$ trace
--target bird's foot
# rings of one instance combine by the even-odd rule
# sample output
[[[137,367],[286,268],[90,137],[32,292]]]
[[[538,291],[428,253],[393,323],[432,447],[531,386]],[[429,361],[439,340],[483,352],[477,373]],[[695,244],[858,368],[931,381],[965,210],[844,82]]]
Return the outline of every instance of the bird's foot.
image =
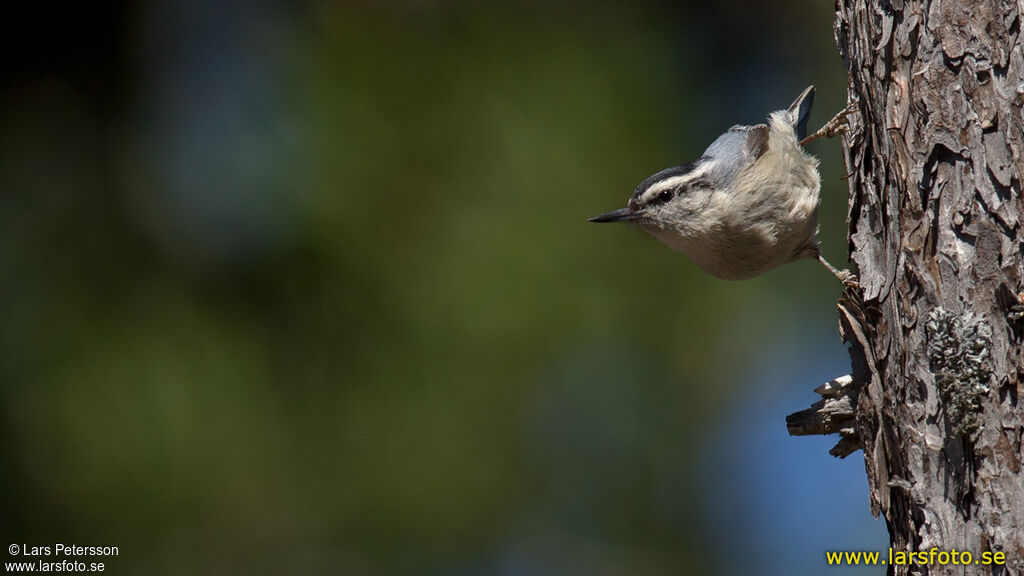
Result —
[[[837,114],[820,129],[816,132],[800,141],[800,145],[803,146],[813,141],[823,137],[830,138],[843,134],[849,129],[846,119],[850,114],[858,111],[859,107],[857,102],[851,102],[848,106]]]
[[[859,280],[856,274],[846,268],[842,270],[838,271],[837,277],[846,288],[859,289]]]
[[[859,280],[856,274],[847,269],[840,270],[831,265],[820,253],[816,254],[816,259],[832,274],[842,283],[845,288],[859,289]]]

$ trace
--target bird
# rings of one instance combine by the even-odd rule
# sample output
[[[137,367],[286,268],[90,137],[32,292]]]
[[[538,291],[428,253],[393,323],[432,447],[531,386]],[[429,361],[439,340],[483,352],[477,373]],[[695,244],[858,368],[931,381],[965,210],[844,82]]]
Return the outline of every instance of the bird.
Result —
[[[814,258],[846,286],[857,286],[857,278],[852,272],[835,268],[822,256],[817,237],[821,182],[817,159],[804,150],[803,145],[822,137],[833,137],[846,131],[845,117],[857,108],[852,103],[811,136],[807,136],[807,127],[814,96],[814,86],[808,86],[787,109],[770,112],[765,123],[750,126],[736,125],[718,137],[697,160],[659,171],[644,180],[636,187],[625,207],[590,218],[590,222],[602,223],[621,222],[637,225],[669,247],[686,255],[707,273],[724,280],[741,280],[755,277],[784,264],[806,258]]]

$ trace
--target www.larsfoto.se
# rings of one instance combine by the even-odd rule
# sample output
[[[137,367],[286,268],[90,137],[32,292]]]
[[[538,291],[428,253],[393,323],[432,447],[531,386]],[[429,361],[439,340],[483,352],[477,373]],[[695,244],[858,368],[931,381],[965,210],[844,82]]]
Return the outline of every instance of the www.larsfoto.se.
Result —
[[[878,552],[857,551],[847,552],[839,552],[827,551],[825,554],[828,565],[840,566],[845,565],[1004,565],[1006,558],[1005,553],[998,551],[986,551],[977,556],[973,555],[969,552],[955,550],[947,551],[934,548],[924,551],[909,551],[894,550],[890,548],[887,557]]]

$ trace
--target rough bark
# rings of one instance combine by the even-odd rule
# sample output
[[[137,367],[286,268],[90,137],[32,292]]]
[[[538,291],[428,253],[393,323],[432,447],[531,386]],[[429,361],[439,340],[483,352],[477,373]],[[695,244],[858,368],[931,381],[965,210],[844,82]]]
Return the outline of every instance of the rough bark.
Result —
[[[825,383],[814,390],[823,398],[808,409],[787,416],[787,427],[790,434],[795,436],[840,434],[841,440],[830,452],[833,456],[844,458],[862,447],[862,442],[856,430],[855,411],[858,401],[859,387],[855,385],[851,375],[846,375]]]
[[[840,306],[841,334],[852,345],[856,440],[863,446],[873,512],[885,517],[894,551],[926,551],[933,548],[970,552],[977,561],[985,551],[1006,553],[1006,566],[956,565],[888,566],[889,574],[1024,574],[1024,409],[1019,400],[1024,364],[1022,312],[1024,225],[1021,185],[1024,162],[1024,60],[1020,37],[1024,0],[837,0],[836,42],[848,68],[849,97],[860,104],[844,143],[850,190],[849,218],[851,255],[860,272],[861,292],[848,292]]]

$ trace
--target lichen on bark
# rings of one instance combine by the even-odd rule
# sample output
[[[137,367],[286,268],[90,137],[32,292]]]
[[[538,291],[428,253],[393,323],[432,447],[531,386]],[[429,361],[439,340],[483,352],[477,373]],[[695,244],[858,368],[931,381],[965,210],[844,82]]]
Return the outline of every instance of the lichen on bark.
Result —
[[[940,392],[945,416],[954,434],[970,436],[976,432],[983,421],[981,417],[981,401],[989,392],[992,373],[989,352],[993,330],[984,320],[970,311],[957,315],[952,314],[940,306],[929,313],[926,321],[927,349],[930,367],[935,377],[935,382]]]

